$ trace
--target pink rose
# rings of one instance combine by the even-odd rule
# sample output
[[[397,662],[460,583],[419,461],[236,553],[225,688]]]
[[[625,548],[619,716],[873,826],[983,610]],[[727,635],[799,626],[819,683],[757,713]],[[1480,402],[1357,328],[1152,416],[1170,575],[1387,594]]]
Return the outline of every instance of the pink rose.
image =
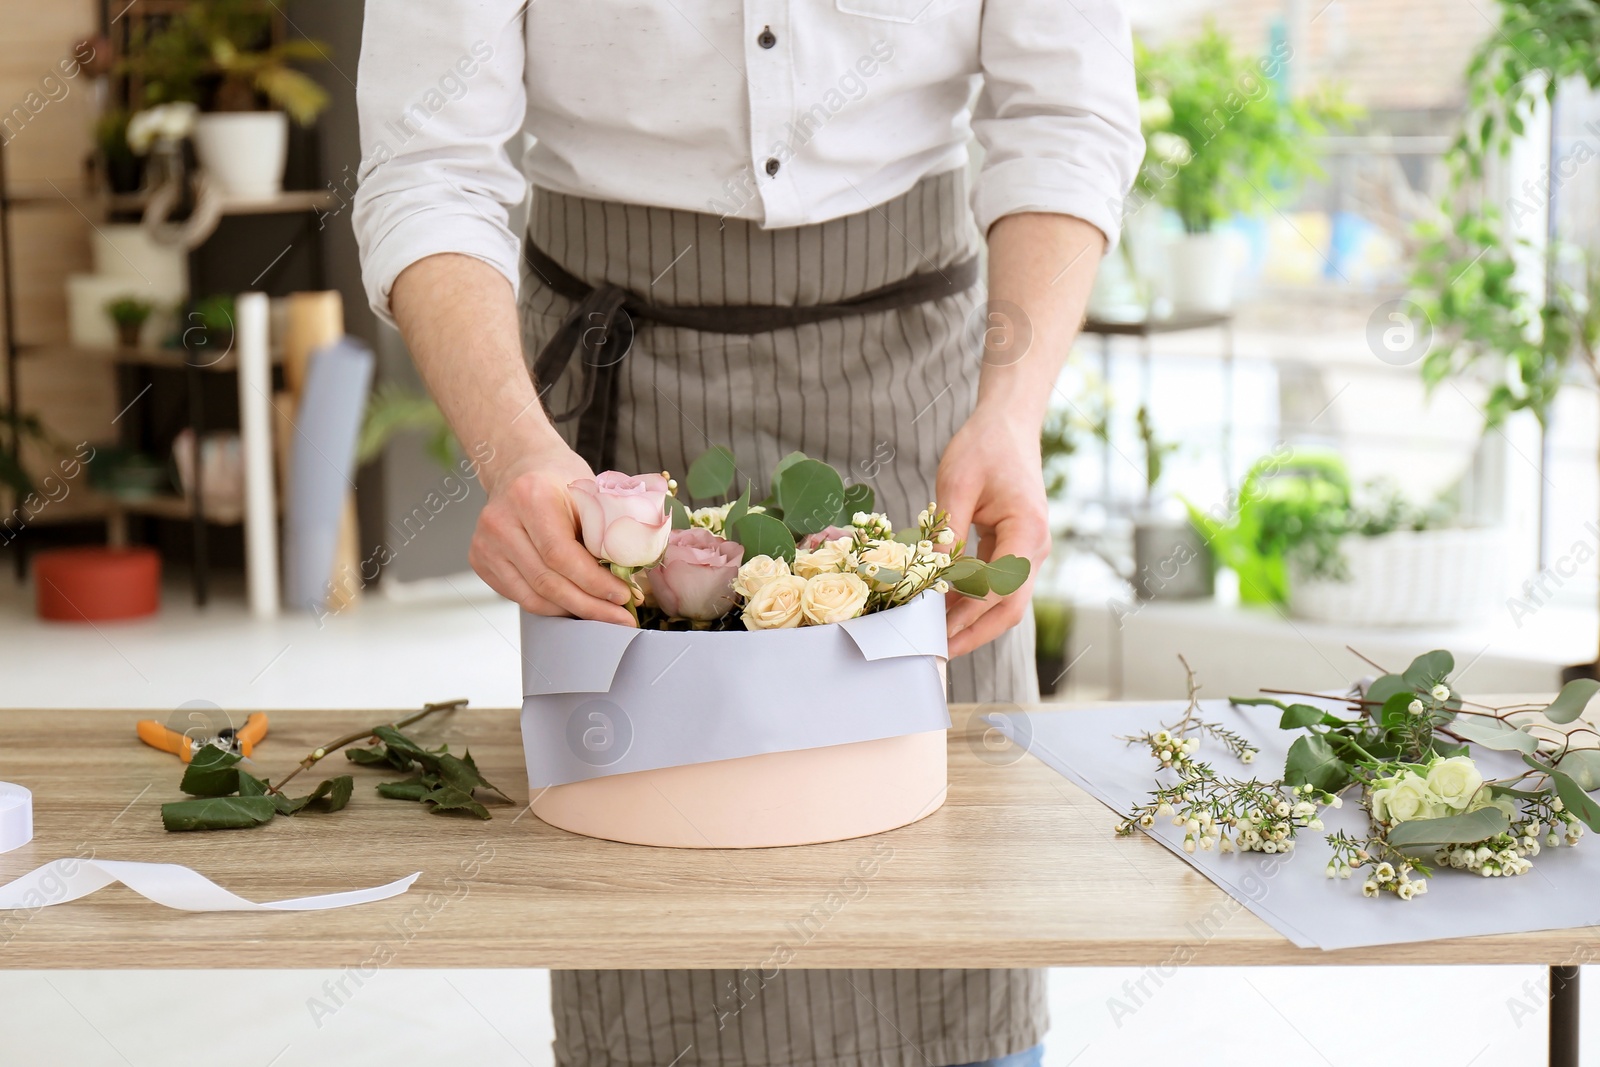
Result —
[[[821,531],[806,535],[798,545],[799,549],[808,550],[819,548],[825,543],[842,538],[847,538],[854,542],[855,530],[852,528],[842,528],[831,525]]]
[[[703,528],[672,530],[662,561],[650,571],[652,592],[660,608],[671,616],[701,621],[714,621],[734,608],[736,602],[732,587],[743,560],[743,547],[737,543],[725,540]]]
[[[661,556],[671,530],[671,521],[664,504],[668,489],[667,479],[659,474],[632,476],[608,470],[591,479],[574,480],[567,487],[580,522],[582,538],[587,550],[598,559],[623,567],[635,568],[653,565]]]

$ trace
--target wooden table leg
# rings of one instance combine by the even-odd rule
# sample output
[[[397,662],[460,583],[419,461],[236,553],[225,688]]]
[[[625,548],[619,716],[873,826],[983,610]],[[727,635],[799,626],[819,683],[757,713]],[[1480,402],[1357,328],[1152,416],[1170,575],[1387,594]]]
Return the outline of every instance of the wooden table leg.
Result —
[[[1552,1067],[1579,1067],[1580,1010],[1579,979],[1579,966],[1550,966],[1549,971],[1549,1047],[1548,1064]]]

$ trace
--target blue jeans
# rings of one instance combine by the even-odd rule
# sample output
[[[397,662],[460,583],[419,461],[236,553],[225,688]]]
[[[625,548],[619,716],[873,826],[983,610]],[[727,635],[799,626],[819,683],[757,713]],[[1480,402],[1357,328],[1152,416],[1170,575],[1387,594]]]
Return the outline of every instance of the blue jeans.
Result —
[[[963,1065],[961,1067],[1041,1067],[1043,1054],[1043,1046],[1039,1045],[1030,1049],[1003,1057],[975,1064]]]

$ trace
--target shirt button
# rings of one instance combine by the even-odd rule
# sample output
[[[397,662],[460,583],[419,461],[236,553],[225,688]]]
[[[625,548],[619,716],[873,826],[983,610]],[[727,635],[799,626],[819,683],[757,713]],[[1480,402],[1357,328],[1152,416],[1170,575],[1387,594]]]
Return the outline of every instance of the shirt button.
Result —
[[[770,49],[774,47],[777,39],[770,29],[770,26],[765,26],[756,40],[762,49]]]
[[[768,158],[765,164],[766,173],[770,176],[775,176],[778,172],[780,168],[780,161],[776,158]]]

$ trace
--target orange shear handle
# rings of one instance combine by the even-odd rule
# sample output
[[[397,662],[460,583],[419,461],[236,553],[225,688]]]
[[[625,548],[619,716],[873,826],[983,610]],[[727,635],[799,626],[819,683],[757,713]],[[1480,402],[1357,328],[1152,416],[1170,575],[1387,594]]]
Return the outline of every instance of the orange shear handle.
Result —
[[[240,753],[246,757],[251,756],[254,747],[264,739],[268,731],[269,720],[267,714],[260,712],[254,712],[249,715],[245,724],[237,733]]]
[[[174,754],[186,763],[190,761],[192,746],[189,738],[153,720],[140,720],[136,726],[138,738],[151,747]]]

